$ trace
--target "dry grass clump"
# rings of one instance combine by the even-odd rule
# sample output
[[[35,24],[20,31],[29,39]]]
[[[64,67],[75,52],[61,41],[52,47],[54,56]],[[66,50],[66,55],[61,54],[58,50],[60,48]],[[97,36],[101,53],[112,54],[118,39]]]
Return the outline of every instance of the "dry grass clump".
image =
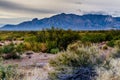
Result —
[[[117,55],[118,55],[120,51],[119,52],[118,48],[113,50],[107,55],[109,56],[108,58],[106,54],[105,56],[104,54],[106,53],[101,49],[99,48],[100,47],[93,44],[90,44],[89,46],[84,45],[83,46],[81,42],[79,42],[69,45],[67,51],[62,52],[58,53],[56,57],[55,58],[50,60],[50,64],[54,69],[53,71],[49,73],[49,78],[50,76],[51,80],[57,80],[57,79],[59,80],[61,77],[61,75],[63,75],[62,77],[67,77],[68,76],[64,76],[68,74],[69,75],[73,75],[73,73],[76,69],[77,67],[78,69],[82,67],[82,68],[86,68],[86,67],[88,68],[93,67],[91,68],[95,69],[97,75],[95,77],[94,75],[94,80],[120,80],[120,57],[116,59],[115,59]],[[109,50],[108,48],[107,50]],[[103,53],[104,52],[104,53],[103,55]]]
[[[58,53],[56,57],[53,59],[51,59],[49,63],[50,63],[50,67],[51,65],[54,69],[53,71],[49,73],[49,78],[51,78],[51,80],[58,80],[56,79],[60,80],[58,79],[62,77],[59,76],[63,75],[63,77],[68,74],[71,75],[72,75],[72,73],[76,70],[74,69],[78,69],[82,67],[94,67],[99,65],[104,62],[105,59],[101,57],[101,55],[98,47],[94,45],[92,46],[84,46],[84,45],[80,47],[81,46],[77,46],[77,48],[75,45],[71,45],[67,50],[67,51],[62,52]],[[70,47],[72,46],[72,48]]]
[[[98,75],[96,78],[96,80],[120,80],[120,51],[119,44],[118,43],[117,45],[114,49],[114,51],[115,52],[111,53],[111,57],[109,58],[108,63],[105,64],[100,66],[96,66],[96,71]],[[118,40],[117,44],[118,42],[119,42]]]
[[[87,65],[92,66],[95,64],[97,64],[95,65],[99,64],[100,61],[103,60],[100,56],[99,50],[97,46],[89,47],[83,47],[85,46],[81,47],[77,46],[76,49],[73,50],[73,47],[72,50],[69,46],[69,49],[67,51],[58,53],[58,54],[55,58],[50,60],[50,65],[55,67],[58,66],[66,66],[73,67],[77,67],[80,66],[78,67],[82,66],[81,67],[85,66],[89,66]]]
[[[17,69],[13,66],[6,66],[8,67],[0,65],[0,80],[21,80],[21,76],[20,75],[18,71],[17,73]]]
[[[98,77],[97,75],[96,80],[120,80],[120,58],[116,59],[112,59],[109,64],[109,69],[107,69],[103,67],[97,67],[96,69],[97,74],[98,72]]]
[[[48,80],[48,72],[41,68],[37,68],[23,69],[24,68],[20,69],[19,68],[18,73],[19,71],[22,76],[22,80]]]
[[[1,67],[0,65],[0,80],[48,80],[48,71],[43,70],[45,69],[39,68],[32,68],[28,69],[22,68],[20,69],[16,67],[8,66],[10,67]]]

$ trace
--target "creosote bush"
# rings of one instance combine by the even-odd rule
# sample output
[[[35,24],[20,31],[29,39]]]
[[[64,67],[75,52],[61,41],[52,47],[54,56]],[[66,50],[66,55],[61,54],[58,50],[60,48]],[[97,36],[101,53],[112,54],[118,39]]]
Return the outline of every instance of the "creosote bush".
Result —
[[[120,48],[120,40],[116,40],[115,45],[119,50]]]
[[[24,48],[23,44],[20,44],[16,45],[12,43],[11,44],[0,47],[0,51],[1,57],[3,57],[5,59],[13,59],[20,58],[20,55],[24,52]]]
[[[105,44],[103,47],[103,50],[107,50],[108,48]]]
[[[108,46],[113,47],[114,47],[115,43],[115,40],[110,40],[112,41],[108,41],[107,44]]]
[[[97,64],[97,66],[101,64],[103,64],[101,63],[105,60],[104,59],[100,57],[99,48],[96,47],[98,46],[90,46],[92,47],[88,46],[90,47],[86,46],[86,47],[83,45],[75,46],[78,44],[75,44],[71,45],[73,44],[69,45],[67,51],[62,52],[58,53],[56,57],[50,60],[50,66],[54,67],[53,68],[53,71],[49,72],[49,78],[52,80],[60,80],[60,76],[65,75],[72,75],[70,74],[74,73],[74,71],[81,68],[81,67],[85,68],[83,67],[95,67]]]
[[[57,48],[53,48],[55,49],[51,49],[50,53],[55,54],[59,52],[59,49]]]
[[[21,80],[23,78],[19,75],[21,74],[17,71],[17,66],[11,65],[4,65],[3,60],[0,56],[0,80]]]
[[[96,75],[96,80],[120,80],[120,58],[116,59],[114,59],[112,58],[109,63],[109,69],[106,69],[106,68],[102,66],[98,67],[97,65],[96,70],[96,71],[98,75],[97,77]]]
[[[95,47],[80,47],[82,48],[79,47],[77,48],[75,49],[77,50],[71,51],[70,49],[64,52],[57,53],[59,54],[54,58],[56,59],[51,59],[50,61],[50,65],[55,67],[58,66],[66,66],[77,67],[80,66],[78,67],[82,66],[80,67],[87,66],[93,66],[95,64],[99,64],[97,62],[102,59],[99,59],[99,49]]]
[[[6,67],[1,65],[0,66],[0,80],[20,80],[20,76],[16,70],[17,69],[13,66],[10,66],[10,65]]]

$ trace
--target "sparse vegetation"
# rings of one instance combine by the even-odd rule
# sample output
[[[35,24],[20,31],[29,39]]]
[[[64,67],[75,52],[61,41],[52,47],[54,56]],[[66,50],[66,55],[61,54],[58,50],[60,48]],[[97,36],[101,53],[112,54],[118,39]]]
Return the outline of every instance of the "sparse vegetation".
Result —
[[[0,48],[1,57],[5,59],[13,59],[20,58],[20,53],[21,55],[23,51],[24,53],[23,49],[24,49],[22,45],[23,44],[15,45],[12,43],[11,44],[3,46]]]
[[[42,77],[39,79],[45,79],[50,78],[50,80],[59,80],[64,77],[65,78],[69,76],[73,77],[72,78],[67,80],[73,80],[73,78],[77,71],[81,70],[82,71],[90,70],[91,71],[87,71],[95,76],[88,75],[84,74],[88,77],[89,76],[95,80],[110,80],[115,79],[113,80],[118,80],[120,79],[119,72],[117,65],[114,65],[114,63],[119,63],[120,53],[120,31],[113,31],[115,30],[107,31],[77,31],[67,30],[57,29],[53,27],[49,29],[33,32],[35,31],[21,32],[0,32],[0,37],[1,35],[0,42],[0,56],[4,58],[5,59],[18,59],[23,53],[27,51],[31,51],[39,53],[39,52],[46,53],[52,53],[49,55],[55,55],[49,62],[50,66],[49,67],[51,68],[49,74],[47,72],[44,74],[48,75],[43,78]],[[10,75],[8,77],[13,80],[15,80],[16,79],[12,79],[13,75],[20,79],[20,77],[19,76],[23,73],[18,71],[16,73],[13,69],[15,67],[7,67],[1,64],[0,69],[0,76],[3,80],[3,76],[8,80],[6,76],[4,75],[7,75],[11,73],[11,71],[15,72]],[[29,59],[30,61],[32,57],[32,56],[27,56],[30,57]],[[48,55],[46,54],[43,56],[45,57]],[[82,76],[84,75],[80,75],[78,76]]]

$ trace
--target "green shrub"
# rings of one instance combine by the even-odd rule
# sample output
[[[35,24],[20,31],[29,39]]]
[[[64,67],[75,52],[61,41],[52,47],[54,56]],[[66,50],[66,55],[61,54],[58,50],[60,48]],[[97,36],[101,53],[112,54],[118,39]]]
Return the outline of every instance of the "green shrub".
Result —
[[[47,47],[47,52],[51,52],[51,50],[57,47],[57,42],[55,41],[47,41],[46,45]]]
[[[23,43],[16,45],[16,52],[19,52],[17,53],[22,54],[25,50],[24,49],[25,47]]]
[[[20,75],[17,71],[16,67],[15,66],[11,66],[11,65],[5,67],[5,66],[0,65],[0,80],[20,80]],[[21,79],[22,79],[22,78],[21,77]]]
[[[75,51],[78,47],[82,47],[83,45],[84,44],[80,41],[78,41],[74,43],[68,45],[67,50],[71,51]]]
[[[112,40],[110,41],[108,41],[107,44],[108,46],[113,47],[114,47],[115,43],[114,42],[116,41]]]
[[[24,42],[25,51],[26,50],[32,50],[32,46],[30,42]]]
[[[20,58],[20,53],[21,55],[24,51],[24,49],[23,44],[16,45],[12,44],[7,45],[3,46],[0,48],[0,50],[1,56],[5,59],[11,59],[12,58],[13,59]]]
[[[120,50],[117,46],[116,48],[115,46],[114,51],[111,56],[114,58],[120,58]]]
[[[98,66],[104,62],[105,61],[104,59],[100,57],[99,48],[98,50],[97,46],[92,46],[94,47],[78,47],[71,50],[69,49],[66,50],[68,51],[58,53],[57,56],[49,61],[50,67],[51,65],[53,69],[52,70],[54,71],[49,72],[49,76],[50,80],[59,80],[59,76],[64,75],[69,75],[73,74],[74,71],[80,68],[89,67],[95,67],[96,65]]]
[[[71,44],[68,45],[67,50],[71,51],[75,51],[79,48],[85,47],[89,47],[93,46],[91,42],[84,42],[84,43],[80,41],[76,41],[78,42],[75,42]]]
[[[100,42],[105,41],[105,36],[106,38],[105,34],[101,33],[84,33],[86,34],[82,36],[82,39],[81,37],[82,42],[92,42],[96,43]]]
[[[74,51],[69,51],[58,53],[58,55],[54,58],[56,59],[51,59],[50,62],[51,66],[55,66],[53,67],[60,66],[69,66],[74,67],[72,66],[76,67],[80,66],[78,67],[83,66],[94,66],[92,65],[97,64],[98,54],[97,48],[76,48],[76,50]]]
[[[107,50],[109,48],[106,46],[107,45],[103,46],[103,50]]]
[[[2,47],[1,52],[2,53],[8,54],[9,53],[14,53],[15,52],[14,49],[14,44],[9,44],[11,45],[6,45]]]
[[[59,49],[57,48],[53,48],[55,49],[51,49],[50,52],[50,53],[55,54],[59,52]]]
[[[36,42],[37,41],[37,37],[35,36],[31,36],[24,39],[26,40],[23,41],[30,42]]]
[[[116,40],[115,42],[115,46],[119,49],[120,49],[120,40]]]
[[[45,43],[41,43],[40,46],[41,50],[40,48],[41,52],[46,52],[47,50],[47,45]]]

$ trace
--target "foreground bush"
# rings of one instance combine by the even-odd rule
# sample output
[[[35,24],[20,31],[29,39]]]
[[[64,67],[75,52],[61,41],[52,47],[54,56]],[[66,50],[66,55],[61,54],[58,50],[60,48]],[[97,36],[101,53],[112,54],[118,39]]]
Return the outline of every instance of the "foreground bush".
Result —
[[[50,66],[54,67],[53,68],[53,71],[49,73],[49,76],[51,80],[64,80],[64,79],[63,78],[67,78],[69,79],[65,79],[66,80],[76,80],[78,79],[69,78],[71,76],[72,77],[76,74],[76,71],[81,72],[81,67],[83,71],[87,69],[89,70],[90,68],[91,75],[93,74],[93,76],[90,77],[90,75],[85,74],[89,77],[86,77],[89,79],[85,79],[85,77],[82,79],[79,80],[88,80],[92,78],[92,77],[96,75],[95,74],[93,71],[95,71],[91,68],[95,68],[93,67],[98,66],[106,60],[100,56],[99,49],[98,50],[97,46],[89,47],[78,47],[78,46],[76,47],[72,45],[71,44],[71,48],[69,45],[69,49],[67,51],[58,53],[56,57],[50,60]],[[81,74],[77,73],[79,76],[81,76]],[[80,78],[84,77],[82,75],[82,77],[78,77]]]
[[[120,58],[118,59],[111,59],[109,65],[109,69],[107,69],[103,67],[96,67],[96,71],[98,75],[96,78],[96,80],[120,80]]]
[[[97,74],[94,68],[90,67],[75,67],[77,68],[73,67],[75,68],[71,67],[61,67],[59,68],[55,68],[57,69],[49,73],[48,79],[49,78],[51,80],[95,80],[95,76],[97,76]]]
[[[6,65],[6,67],[3,63],[3,59],[1,57],[0,59],[0,80],[21,80],[23,78],[19,75],[21,74],[17,71],[17,67],[12,65]]]
[[[112,41],[108,41],[107,44],[108,46],[113,47],[114,47],[115,43],[115,40],[110,40]]]
[[[13,44],[9,44],[9,45],[2,46],[0,49],[1,58],[2,57],[5,59],[13,59],[20,58],[20,53],[21,55],[24,51],[24,46],[21,44],[17,45]]]
[[[58,53],[58,55],[54,58],[56,59],[51,59],[50,62],[51,66],[55,66],[53,67],[60,66],[64,66],[77,67],[80,66],[78,67],[82,66],[80,67],[87,66],[93,66],[94,64],[98,64],[98,63],[100,60],[98,56],[99,56],[99,54],[98,49],[94,47],[88,47],[90,48],[85,47],[87,48],[82,48],[78,47],[76,50],[72,51],[69,50],[65,52],[62,52]]]
[[[116,40],[115,45],[119,50],[120,48],[120,40]]]
[[[8,67],[2,66],[0,64],[0,80],[20,80],[20,76],[17,71],[15,67],[13,66],[6,66]]]
[[[55,54],[59,52],[59,49],[57,48],[53,48],[55,49],[51,49],[50,53]]]

